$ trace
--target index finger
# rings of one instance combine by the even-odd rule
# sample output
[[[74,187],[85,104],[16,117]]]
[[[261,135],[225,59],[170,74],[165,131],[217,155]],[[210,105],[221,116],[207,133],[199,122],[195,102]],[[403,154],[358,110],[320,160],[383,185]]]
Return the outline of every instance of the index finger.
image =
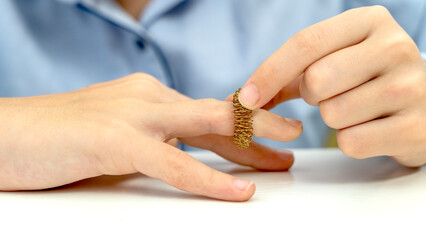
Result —
[[[387,9],[381,6],[374,6],[348,10],[341,14],[311,26],[299,32],[292,37],[260,65],[260,66],[252,75],[243,87],[239,97],[241,104],[250,109],[255,109],[260,108],[272,99],[278,92],[301,74],[313,63],[325,56],[341,49],[360,43],[370,35],[377,24],[382,24],[380,20],[388,18],[390,15]]]

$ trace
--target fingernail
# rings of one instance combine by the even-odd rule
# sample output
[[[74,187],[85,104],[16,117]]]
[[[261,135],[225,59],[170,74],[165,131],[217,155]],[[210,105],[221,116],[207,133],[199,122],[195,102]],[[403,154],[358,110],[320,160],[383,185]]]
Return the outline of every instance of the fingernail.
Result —
[[[302,124],[302,122],[298,120],[292,119],[287,119],[287,122],[291,125],[296,128],[299,128]]]
[[[249,84],[243,87],[239,95],[239,100],[242,105],[247,108],[252,109],[254,108],[260,97],[257,87],[252,83],[249,83]]]
[[[252,181],[245,180],[237,178],[233,181],[233,183],[234,187],[242,191],[244,191],[248,190],[253,183]]]

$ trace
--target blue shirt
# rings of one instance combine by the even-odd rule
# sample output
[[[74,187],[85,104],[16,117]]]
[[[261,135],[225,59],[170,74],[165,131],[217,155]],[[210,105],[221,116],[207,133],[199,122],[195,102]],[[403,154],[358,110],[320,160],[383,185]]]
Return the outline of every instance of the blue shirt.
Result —
[[[295,1],[275,0],[155,0],[149,4],[141,19],[133,20],[114,0],[1,0],[0,5],[0,97],[16,97],[64,92],[84,87],[94,83],[116,79],[135,72],[143,72],[151,74],[167,85],[192,98],[214,98],[222,100],[242,85],[259,65],[288,39],[300,30],[351,8],[374,4],[381,4],[387,7],[394,17],[415,41],[422,52],[426,52],[426,0],[384,0],[380,1],[356,0],[303,0]],[[316,107],[309,106],[300,99],[283,103],[272,111],[287,117],[304,121],[304,132],[297,140],[287,143],[281,143],[263,139],[259,141],[278,148],[321,147],[328,130]]]

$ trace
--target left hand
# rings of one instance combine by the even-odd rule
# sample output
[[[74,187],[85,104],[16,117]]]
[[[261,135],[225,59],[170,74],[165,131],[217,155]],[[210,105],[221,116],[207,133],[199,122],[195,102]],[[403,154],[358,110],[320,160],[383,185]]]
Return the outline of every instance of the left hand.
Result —
[[[301,97],[309,104],[319,106],[322,117],[327,125],[338,130],[337,137],[339,146],[346,155],[356,158],[365,158],[382,155],[390,156],[402,165],[411,166],[419,166],[426,163],[426,66],[416,45],[406,32],[398,25],[386,8],[379,6],[374,6],[349,10],[339,15],[304,29],[291,38],[284,44],[257,69],[244,86],[240,96],[241,103],[250,109],[263,108],[269,109],[282,102],[294,98]]]
[[[121,175],[139,172],[151,177],[160,179],[170,185],[185,191],[217,199],[232,201],[246,201],[256,192],[254,183],[210,168],[174,146],[170,146],[172,140],[178,138],[188,145],[210,150],[231,161],[263,170],[286,170],[290,168],[294,158],[292,153],[287,151],[279,151],[254,142],[246,149],[238,149],[233,142],[233,124],[234,120],[232,104],[212,99],[193,100],[164,85],[152,76],[142,73],[137,73],[112,81],[100,83],[81,89],[65,93],[19,98],[0,98],[0,191],[32,190],[50,188],[101,175]],[[264,137],[280,141],[290,141],[299,136],[303,128],[299,121],[287,119],[264,110],[255,110],[253,114],[253,136]]]

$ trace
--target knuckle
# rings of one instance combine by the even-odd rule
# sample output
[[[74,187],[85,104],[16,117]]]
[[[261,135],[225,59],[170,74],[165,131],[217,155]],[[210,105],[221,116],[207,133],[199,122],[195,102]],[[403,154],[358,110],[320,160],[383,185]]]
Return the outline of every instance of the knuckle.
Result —
[[[126,79],[124,87],[128,90],[124,91],[127,93],[135,93],[135,96],[140,96],[142,97],[146,95],[150,96],[155,95],[162,95],[160,94],[164,91],[162,83],[151,75],[143,73],[135,73],[126,78]]]
[[[131,81],[128,87],[130,88],[128,92],[129,94],[133,93],[136,96],[141,95],[141,96],[148,92],[158,92],[157,88],[159,88],[156,85],[150,82],[147,82],[139,80],[135,80]]]
[[[397,81],[393,81],[392,83],[388,84],[384,92],[385,96],[384,97],[390,101],[394,101],[397,102],[402,100],[405,103],[410,103],[417,102],[425,98],[426,94],[426,82],[423,74],[411,73],[411,75],[405,77],[407,78]]]
[[[423,122],[423,116],[420,116],[416,114],[411,113],[407,113],[404,119],[404,121],[399,121],[395,127],[399,129],[398,139],[403,142],[407,144],[407,146],[418,146],[419,144],[420,143],[425,142],[426,138],[423,134],[417,134],[415,133],[420,133],[424,131],[425,127]]]
[[[387,8],[381,5],[375,5],[373,6],[367,7],[368,13],[373,19],[382,20],[387,19],[392,16],[391,15],[391,14]]]
[[[364,158],[362,151],[363,147],[359,140],[350,132],[352,131],[347,131],[350,129],[343,129],[345,130],[341,130],[337,131],[337,136],[336,134],[338,146],[345,155],[353,158],[360,159]]]
[[[392,37],[388,38],[387,44],[386,42],[384,51],[391,56],[388,58],[397,60],[399,62],[404,62],[416,60],[418,59],[418,50],[416,45],[412,39],[406,34],[402,33],[398,34],[394,34]]]
[[[333,99],[320,102],[319,106],[321,117],[322,115],[323,120],[326,124],[328,126],[335,129],[338,129],[342,127],[339,123],[341,122],[339,116],[340,115],[336,113],[340,113],[339,108],[336,103]]]
[[[140,84],[144,85],[146,84],[155,85],[159,85],[161,82],[157,79],[151,75],[144,73],[135,73],[131,75],[130,75],[128,79],[128,80],[136,85],[140,85]]]
[[[196,118],[197,118],[204,122],[208,128],[208,133],[223,133],[228,131],[222,129],[224,125],[220,123],[229,123],[233,121],[233,111],[231,102],[225,104],[229,107],[224,107],[225,105],[223,102],[215,99],[201,99],[195,101],[199,104],[195,107],[199,109],[198,114],[195,114]]]
[[[302,97],[311,105],[318,105],[318,102],[324,99],[323,93],[325,92],[325,86],[327,86],[326,82],[330,74],[322,68],[315,64],[314,64],[305,71],[304,76],[301,92]]]
[[[413,73],[413,75],[409,80],[407,94],[411,94],[409,95],[412,96],[413,100],[421,100],[425,99],[426,95],[426,74],[425,72],[419,73],[421,72],[415,72],[417,73]]]
[[[413,96],[415,100],[422,100],[426,99],[426,72],[421,72],[423,73],[417,73],[412,80],[410,87],[411,87],[410,90],[411,95]]]
[[[146,73],[138,72],[136,73],[134,73],[128,76],[128,79],[137,79],[141,80],[144,79],[142,80],[151,79],[156,79],[151,75]]]

